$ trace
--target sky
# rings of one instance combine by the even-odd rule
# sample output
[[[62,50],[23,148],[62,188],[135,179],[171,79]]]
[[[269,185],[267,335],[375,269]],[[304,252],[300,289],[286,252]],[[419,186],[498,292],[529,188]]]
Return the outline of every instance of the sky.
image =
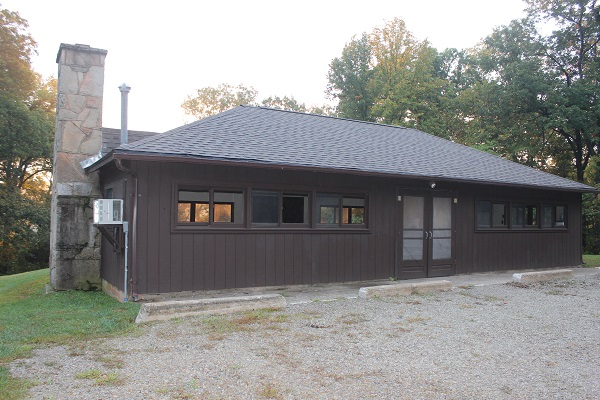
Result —
[[[396,17],[403,18],[409,31],[419,40],[427,39],[438,50],[452,47],[461,49],[473,47],[497,27],[524,16],[525,3],[521,0],[430,0],[426,1],[402,0],[305,0],[301,1],[177,0],[165,1],[109,0],[84,1],[78,0],[0,0],[2,7],[18,13],[29,22],[29,32],[38,43],[38,55],[33,58],[33,68],[45,77],[57,74],[56,56],[60,43],[85,44],[108,51],[105,67],[103,127],[120,128],[120,93],[117,87],[125,82],[130,87],[128,129],[162,132],[192,121],[182,112],[181,103],[198,89],[223,83],[251,86],[258,90],[258,101],[270,96],[291,96],[308,105],[332,104],[325,96],[329,64],[352,38],[381,26]]]

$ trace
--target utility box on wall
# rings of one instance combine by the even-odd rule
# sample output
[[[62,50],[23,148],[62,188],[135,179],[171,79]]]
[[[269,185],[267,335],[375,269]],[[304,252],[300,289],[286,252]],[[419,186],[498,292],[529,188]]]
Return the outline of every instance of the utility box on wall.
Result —
[[[123,223],[123,200],[119,199],[98,199],[93,202],[93,223],[99,225],[114,225]]]

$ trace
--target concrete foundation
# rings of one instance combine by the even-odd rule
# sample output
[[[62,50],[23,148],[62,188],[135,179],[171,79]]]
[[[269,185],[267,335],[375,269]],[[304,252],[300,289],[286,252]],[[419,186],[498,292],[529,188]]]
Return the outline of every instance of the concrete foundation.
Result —
[[[102,101],[104,78],[104,62],[107,51],[84,45],[61,44],[57,57],[58,69],[58,93],[53,174],[51,213],[50,258],[50,282],[54,289],[61,290],[73,289],[84,290],[96,290],[101,288],[100,271],[100,235],[97,229],[93,227],[92,212],[92,201],[100,197],[98,173],[86,174],[79,163],[100,153],[102,144]]]

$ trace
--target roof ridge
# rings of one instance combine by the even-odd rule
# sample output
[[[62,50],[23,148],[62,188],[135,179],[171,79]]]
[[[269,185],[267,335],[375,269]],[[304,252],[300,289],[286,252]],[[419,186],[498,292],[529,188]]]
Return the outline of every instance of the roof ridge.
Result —
[[[239,107],[262,109],[273,111],[283,112],[297,114],[302,115],[313,116],[332,119],[372,125],[389,127],[403,129],[412,129],[410,128],[398,125],[394,125],[361,120],[332,116],[320,114],[290,110],[281,109],[269,107],[262,106],[244,105],[240,105]]]

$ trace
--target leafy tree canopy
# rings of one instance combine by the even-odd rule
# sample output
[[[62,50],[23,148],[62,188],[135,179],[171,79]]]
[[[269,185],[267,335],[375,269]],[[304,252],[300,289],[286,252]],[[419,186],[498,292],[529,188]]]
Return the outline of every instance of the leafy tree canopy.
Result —
[[[45,80],[32,70],[30,59],[35,52],[36,43],[26,31],[28,24],[18,13],[4,9],[0,11],[0,274],[16,273],[47,266],[49,249],[49,220],[50,216],[49,175],[51,169],[56,93],[56,80],[52,78]]]
[[[256,100],[258,92],[252,87],[247,87],[243,85],[234,86],[227,84],[221,84],[216,87],[205,87],[197,90],[194,97],[190,96],[183,102],[181,106],[185,113],[198,119],[201,119],[222,112],[240,105],[248,105],[261,106],[299,112],[307,112],[326,115],[333,115],[335,111],[333,107],[325,105],[321,106],[307,106],[303,103],[298,102],[294,97],[287,97],[271,96],[266,98],[260,102]]]

